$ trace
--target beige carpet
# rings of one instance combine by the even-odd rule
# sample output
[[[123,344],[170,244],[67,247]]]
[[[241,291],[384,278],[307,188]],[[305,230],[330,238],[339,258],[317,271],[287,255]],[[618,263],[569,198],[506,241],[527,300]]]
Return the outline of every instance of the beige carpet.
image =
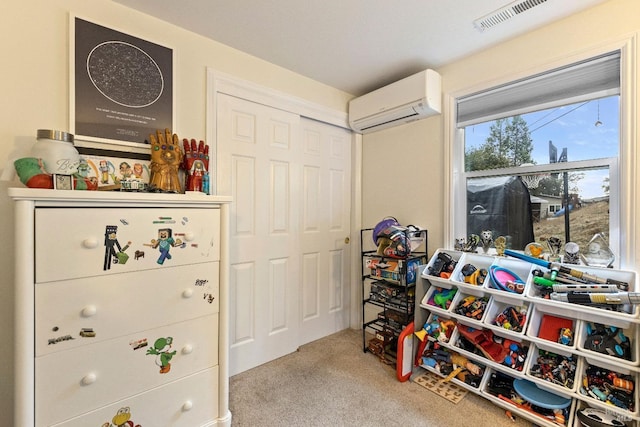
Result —
[[[518,418],[515,423],[506,417],[505,411],[473,393],[468,393],[459,403],[454,404],[413,382],[400,383],[396,380],[395,369],[382,363],[374,356],[362,351],[361,331],[346,330],[303,346],[297,352],[230,378],[230,409],[232,413],[232,427],[263,426],[400,426],[459,427],[475,427],[530,426],[531,422]]]

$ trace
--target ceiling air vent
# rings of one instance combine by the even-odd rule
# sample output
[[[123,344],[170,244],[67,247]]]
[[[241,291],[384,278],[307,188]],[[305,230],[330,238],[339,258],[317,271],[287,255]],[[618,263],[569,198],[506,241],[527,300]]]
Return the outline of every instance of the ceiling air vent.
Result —
[[[488,14],[474,21],[474,26],[480,31],[484,31],[492,27],[512,18],[517,15],[546,2],[548,0],[520,0],[512,3]]]

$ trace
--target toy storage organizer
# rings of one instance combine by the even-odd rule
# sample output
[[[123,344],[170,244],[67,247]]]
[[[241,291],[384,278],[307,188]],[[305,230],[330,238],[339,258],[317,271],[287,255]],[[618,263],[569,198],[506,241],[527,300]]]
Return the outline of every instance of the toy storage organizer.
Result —
[[[640,425],[639,401],[637,388],[640,372],[639,339],[640,308],[637,304],[624,306],[618,312],[600,306],[580,305],[543,298],[539,289],[533,282],[534,269],[546,269],[519,259],[439,249],[421,269],[416,285],[415,330],[427,341],[413,346],[420,350],[422,345],[440,358],[455,353],[481,368],[480,378],[466,376],[464,382],[454,377],[451,381],[541,426],[580,426],[576,411],[588,407],[603,410],[630,425]],[[567,417],[559,409],[557,419],[543,417],[496,394],[505,378],[518,384],[535,385],[543,395],[549,391],[559,400],[566,399]],[[474,282],[461,272],[467,264],[489,271],[496,266],[503,268],[522,279],[521,294],[495,286],[489,274]],[[608,402],[588,385],[584,388],[583,377],[594,372],[611,373],[608,382],[615,378],[620,388],[633,388],[632,393],[624,394],[625,403],[616,407],[614,393]],[[571,265],[573,269],[603,278],[626,282],[630,292],[639,292],[635,272]],[[539,357],[553,361],[563,368],[563,381],[557,381],[537,363]],[[419,376],[424,369],[446,376],[433,368],[433,358],[422,358],[416,353],[413,377]],[[442,262],[440,256],[454,261],[455,267],[442,277],[429,268]],[[506,351],[511,358],[499,363],[486,355],[494,351]],[[565,328],[573,332],[572,339],[568,340]],[[502,343],[504,350],[495,347],[491,342]],[[633,384],[625,383],[622,378],[631,380]],[[483,345],[488,348],[476,352]]]
[[[403,258],[395,258],[379,254],[372,237],[374,228],[361,229],[362,296],[362,343],[364,352],[372,352],[390,364],[396,363],[398,341],[398,337],[406,326],[413,321],[415,302],[415,288],[420,265],[426,263],[427,230],[422,230],[407,237],[406,241],[413,240],[417,245],[409,255]]]

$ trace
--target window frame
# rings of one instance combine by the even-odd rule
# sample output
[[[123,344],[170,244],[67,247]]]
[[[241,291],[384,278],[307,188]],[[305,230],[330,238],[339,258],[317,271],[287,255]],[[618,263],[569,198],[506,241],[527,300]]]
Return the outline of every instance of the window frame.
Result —
[[[498,80],[487,82],[456,92],[445,94],[444,99],[445,180],[444,229],[445,247],[453,248],[456,238],[466,237],[466,179],[475,176],[492,176],[519,175],[538,172],[561,171],[566,168],[573,170],[577,168],[590,169],[604,166],[609,167],[611,188],[610,197],[610,247],[616,255],[615,268],[633,269],[637,261],[636,243],[638,239],[635,215],[638,198],[634,189],[638,182],[637,165],[639,161],[639,150],[635,149],[636,127],[634,114],[637,96],[636,71],[637,65],[636,36],[610,43],[610,44],[550,63],[541,64],[536,69],[504,76]],[[618,157],[574,162],[570,162],[565,165],[559,163],[511,168],[507,169],[465,172],[464,129],[457,129],[457,100],[463,97],[551,70],[599,56],[615,50],[620,51],[620,147]],[[465,230],[464,235],[460,235],[460,230]]]

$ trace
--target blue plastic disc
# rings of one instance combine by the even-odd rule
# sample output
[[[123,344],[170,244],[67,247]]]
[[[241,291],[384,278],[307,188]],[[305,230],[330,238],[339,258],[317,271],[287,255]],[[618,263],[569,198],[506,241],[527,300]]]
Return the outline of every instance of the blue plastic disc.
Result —
[[[517,379],[513,381],[513,386],[516,392],[523,398],[533,404],[543,408],[552,409],[563,409],[567,407],[571,404],[571,399],[540,389],[535,383],[522,379]]]

